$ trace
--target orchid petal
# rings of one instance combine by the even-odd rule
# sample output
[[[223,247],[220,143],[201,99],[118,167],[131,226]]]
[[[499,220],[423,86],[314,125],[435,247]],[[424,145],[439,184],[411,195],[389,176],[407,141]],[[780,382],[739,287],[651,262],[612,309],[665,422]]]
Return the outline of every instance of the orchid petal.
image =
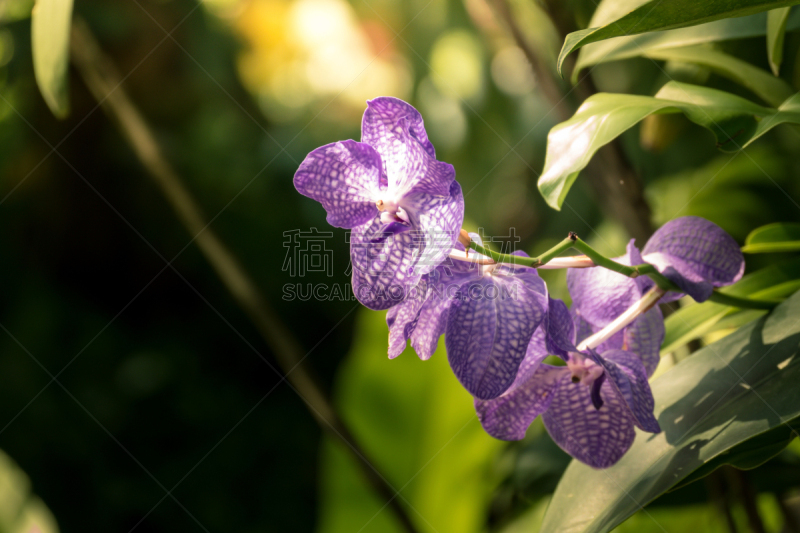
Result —
[[[424,238],[416,231],[408,231],[384,234],[384,225],[377,216],[371,222],[355,228],[351,234],[352,287],[356,298],[365,306],[374,310],[387,309],[405,300],[407,290],[419,283],[424,272],[420,273],[416,268],[419,257],[424,247]]]
[[[604,368],[608,380],[627,406],[635,423],[640,429],[653,433],[659,433],[661,429],[653,414],[654,400],[648,381],[644,365],[636,354],[620,350],[612,350],[599,355],[593,352],[589,353],[593,360]]]
[[[408,291],[419,283],[422,276],[429,273],[440,263],[445,260],[457,239],[457,230],[463,216],[463,198],[460,187],[456,181],[451,184],[452,196],[440,200],[426,215],[427,227],[409,226],[400,231],[389,230],[378,215],[366,224],[353,229],[351,233],[351,259],[353,267],[352,284],[357,299],[368,308],[376,310],[388,309],[404,300]]]
[[[573,312],[588,323],[594,328],[603,328],[639,300],[642,294],[640,285],[637,281],[619,273],[600,267],[594,267],[585,269],[568,269],[567,276],[568,289],[573,301]],[[625,263],[629,261],[628,254],[616,260]]]
[[[634,423],[629,411],[624,402],[607,381],[601,387],[600,396],[603,401],[602,406],[597,410],[593,404],[590,389],[582,383],[572,383],[569,374],[565,374],[559,379],[549,408],[542,416],[545,427],[555,442],[569,454],[582,462],[596,468],[606,468],[616,463],[630,447],[635,438]]]
[[[536,417],[545,412],[549,407],[556,390],[560,377],[569,372],[565,367],[555,367],[548,365],[540,365],[534,375],[523,384],[513,390],[508,391],[499,397],[491,400],[475,399],[475,408],[479,419],[485,431],[496,438],[504,440],[520,440],[524,438],[527,429]]]
[[[472,395],[481,399],[495,398],[507,390],[514,380],[533,333],[543,320],[545,310],[540,300],[542,295],[530,289],[520,280],[513,277],[497,276],[486,276],[462,286],[459,295],[453,303],[449,312],[445,339],[450,365],[460,382]]]
[[[378,213],[375,203],[379,191],[382,168],[381,158],[370,145],[347,140],[323,146],[309,153],[301,164],[294,176],[294,185],[300,193],[320,202],[327,212],[327,221],[333,226],[345,228],[353,228],[371,220]]]
[[[455,175],[452,165],[437,161],[434,149],[427,136],[421,115],[409,104],[398,99],[390,97],[381,97],[369,101],[362,122],[362,142],[374,147],[383,160],[386,175],[388,179],[388,190],[402,196],[412,190],[437,196],[447,196]]]
[[[654,266],[662,274],[698,302],[705,301],[711,295],[713,288],[731,284],[741,279],[744,269],[744,260],[740,249],[735,240],[716,224],[699,217],[688,216],[672,220],[663,226],[650,238],[643,251],[643,259]]]
[[[569,310],[563,301],[549,297],[547,321],[547,334],[546,343],[549,354],[557,355],[566,361],[570,352],[575,351],[576,330]]]
[[[662,311],[656,306],[637,318],[632,324],[623,330],[623,345],[616,347],[635,354],[640,358],[648,377],[652,376],[660,361],[660,349],[665,336],[665,329]],[[601,354],[604,348],[600,346],[598,350]]]
[[[427,275],[421,279],[419,284],[407,295],[405,300],[389,309],[386,318],[389,331],[389,346],[388,355],[390,359],[394,359],[404,351],[407,345],[407,341],[416,326],[421,308],[425,305],[428,289]]]
[[[411,343],[421,360],[428,360],[437,349],[439,337],[446,332],[448,313],[460,286],[464,283],[476,277],[478,269],[474,265],[464,264],[465,268],[460,265],[443,265],[439,267],[430,275],[432,279],[426,300],[420,310],[416,325],[410,335]]]

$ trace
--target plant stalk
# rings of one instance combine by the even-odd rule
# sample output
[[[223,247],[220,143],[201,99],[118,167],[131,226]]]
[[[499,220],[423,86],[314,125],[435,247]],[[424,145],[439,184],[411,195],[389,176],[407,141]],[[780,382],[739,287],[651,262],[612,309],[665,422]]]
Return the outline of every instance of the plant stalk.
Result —
[[[531,258],[495,252],[471,241],[468,247],[490,258],[496,263],[505,263],[516,264],[534,268],[540,268],[555,259],[557,255],[571,248],[578,250],[591,261],[592,265],[581,264],[580,268],[595,266],[602,267],[633,279],[645,274],[652,279],[658,288],[664,292],[669,291],[682,292],[682,290],[660,273],[650,264],[645,264],[630,266],[624,265],[604,256],[578,237],[575,233],[571,232],[567,238],[540,256]],[[771,310],[781,302],[767,300],[756,300],[731,295],[714,290],[708,300],[723,305],[745,309],[756,309]]]
[[[302,361],[304,357],[302,348],[275,311],[262,296],[257,286],[240,262],[210,227],[197,202],[163,154],[150,128],[121,85],[121,79],[111,60],[104,54],[88,26],[81,19],[76,19],[72,28],[71,51],[73,60],[87,87],[119,129],[146,170],[173,209],[178,219],[196,242],[203,255],[241,308],[255,325],[272,352],[283,372],[283,376],[302,398],[310,413],[324,431],[341,438],[356,458],[361,471],[372,488],[390,507],[406,532],[415,533],[416,528],[397,498],[398,493],[375,467]]]

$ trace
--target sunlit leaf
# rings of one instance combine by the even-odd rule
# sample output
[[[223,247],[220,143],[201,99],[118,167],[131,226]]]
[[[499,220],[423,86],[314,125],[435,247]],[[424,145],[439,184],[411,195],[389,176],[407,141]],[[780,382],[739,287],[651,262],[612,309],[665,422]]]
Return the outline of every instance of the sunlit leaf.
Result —
[[[54,518],[49,510],[42,501],[31,493],[30,481],[28,477],[8,455],[0,450],[0,531],[10,533],[58,533],[58,527]]]
[[[409,512],[420,532],[449,531],[474,532],[483,531],[492,490],[499,480],[491,480],[489,464],[504,444],[485,434],[476,416],[471,396],[459,384],[449,367],[443,345],[429,361],[420,361],[411,348],[393,361],[386,356],[387,333],[385,314],[362,310],[355,334],[356,343],[340,369],[335,388],[337,406],[377,467],[400,493],[398,500]],[[321,508],[318,532],[403,532],[385,501],[380,501],[366,484],[351,455],[345,451],[340,441],[326,438],[321,453]]]
[[[783,56],[783,44],[789,16],[790,8],[786,7],[769,11],[767,15],[767,49],[770,66],[775,76],[779,76],[780,67]]]
[[[654,51],[715,42],[761,36],[766,34],[767,22],[767,13],[760,13],[745,17],[729,18],[690,27],[611,39],[590,44],[581,48],[572,76],[574,81],[582,69],[591,65],[646,55],[649,51]],[[644,3],[642,0],[606,0],[600,4],[589,24],[590,27],[599,27],[626,13],[619,13],[612,17],[615,13],[601,8],[608,4],[626,4],[629,12]],[[786,23],[787,32],[800,28],[800,9],[792,9]]]
[[[740,315],[753,319],[764,315],[765,311],[733,309],[713,302],[705,302],[701,304],[692,303],[671,314],[665,321],[666,334],[661,350],[661,354],[667,354],[713,330],[718,323],[724,320],[733,320]],[[798,280],[800,280],[800,258],[788,261],[774,264],[745,276],[733,286],[724,288],[721,292],[735,296],[763,299],[772,299],[784,297],[794,293],[798,288]],[[722,327],[733,327],[737,322],[729,322],[730,325]]]
[[[717,139],[717,147],[725,151],[735,151],[744,147],[774,127],[785,122],[800,123],[800,94],[793,95],[777,109],[760,106],[738,96],[722,91],[673,81],[665,84],[654,97],[621,94],[599,93],[587,99],[570,119],[553,127],[548,135],[547,150],[544,169],[538,181],[539,190],[548,204],[555,209],[560,209],[565,197],[578,175],[597,150],[648,116],[657,113],[683,113],[692,121],[712,131]]]
[[[69,106],[67,86],[67,71],[69,60],[69,43],[73,0],[38,0],[33,8],[31,32],[33,61],[35,77],[43,98],[56,117],[63,118],[69,114]]]
[[[672,61],[694,64],[704,67],[719,75],[735,81],[755,94],[768,104],[777,107],[789,98],[794,92],[788,83],[749,63],[709,47],[701,46],[686,47],[655,50],[644,53],[645,57],[661,60]]]
[[[800,224],[796,223],[773,223],[756,229],[749,234],[741,250],[746,253],[763,253],[800,251]]]
[[[714,2],[699,2],[695,0],[673,0],[666,2],[659,0],[651,0],[623,16],[603,26],[577,31],[567,35],[558,60],[557,67],[560,73],[565,58],[572,52],[587,44],[621,36],[627,36],[649,32],[674,29],[701,24],[731,17],[740,17],[772,9],[799,4],[800,0],[722,0]]]
[[[657,418],[664,432],[653,436],[639,432],[633,446],[617,465],[605,470],[595,470],[575,461],[571,463],[552,498],[543,523],[542,532],[607,532],[639,509],[682,481],[693,472],[734,447],[800,416],[800,389],[795,385],[800,377],[800,320],[800,293],[777,307],[768,317],[751,323],[681,362],[652,382]]]

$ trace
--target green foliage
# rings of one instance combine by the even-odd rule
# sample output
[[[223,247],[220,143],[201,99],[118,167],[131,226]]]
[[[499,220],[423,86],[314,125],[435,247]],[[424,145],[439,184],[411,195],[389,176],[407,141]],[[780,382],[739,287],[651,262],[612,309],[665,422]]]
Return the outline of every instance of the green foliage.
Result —
[[[65,118],[69,112],[69,100],[67,88],[67,72],[69,61],[69,48],[73,0],[37,0],[32,12],[31,33],[34,70],[38,86],[47,104],[56,117]]]
[[[745,316],[747,322],[767,313],[763,311],[743,310],[735,309],[711,302],[705,302],[701,304],[691,303],[671,314],[665,321],[666,333],[661,350],[662,354],[670,353],[689,342],[699,338],[714,329],[723,318],[733,319],[740,315]],[[780,263],[772,264],[754,273],[746,275],[735,285],[722,289],[721,292],[735,296],[746,297],[757,299],[771,299],[785,297],[800,289],[800,258]]]
[[[616,37],[633,35],[642,33],[687,27],[731,17],[740,17],[772,9],[798,4],[799,0],[723,0],[704,2],[693,0],[674,0],[667,2],[651,0],[618,19],[601,27],[582,30],[569,34],[566,38],[558,59],[557,67],[560,73],[565,58],[572,52],[587,44]]]
[[[800,251],[800,224],[796,223],[773,223],[753,230],[748,236],[742,249],[743,252],[752,254],[759,253],[788,252]]]
[[[777,109],[762,107],[733,94],[713,89],[676,82],[668,82],[654,97],[601,93],[588,98],[572,118],[554,127],[548,136],[547,154],[544,169],[537,183],[540,191],[551,208],[559,209],[578,175],[599,148],[610,142],[648,116],[655,114],[682,113],[693,122],[712,131],[717,139],[717,148],[729,151],[736,151],[746,146],[775,126],[785,122],[800,123],[800,96],[796,94],[788,99]]]
[[[783,53],[784,39],[787,27],[787,23],[791,8],[786,7],[769,11],[767,15],[767,50],[770,67],[775,76],[779,76],[780,67],[783,57]]]
[[[27,476],[11,458],[0,450],[0,533],[58,533],[59,529],[54,518],[44,503],[31,493],[30,481]]]
[[[574,461],[567,469],[550,503],[541,531],[572,531],[595,532],[608,531],[646,504],[728,450],[800,416],[800,399],[796,384],[800,376],[800,360],[798,352],[800,297],[799,293],[783,303],[767,318],[753,322],[727,337],[701,350],[652,382],[656,405],[656,415],[664,432],[657,435],[639,435],[629,451],[616,466],[606,470],[595,470]],[[775,449],[770,448],[763,455],[771,457]]]
[[[798,435],[796,427],[798,419],[794,419],[788,423],[776,427],[749,439],[725,451],[693,472],[670,490],[676,490],[680,488],[705,477],[724,465],[729,465],[741,470],[749,470],[759,467],[785,450]]]
[[[701,44],[753,37],[765,35],[767,26],[767,13],[759,13],[745,17],[727,18],[716,21],[678,29],[647,33],[639,35],[625,36],[589,44],[581,48],[572,76],[574,81],[582,69],[592,65],[633,57],[638,57],[652,52]],[[600,4],[590,24],[593,28],[611,21],[604,14],[609,12],[601,8],[612,2],[607,1]],[[792,8],[786,22],[786,30],[793,30],[800,27],[800,10]],[[642,4],[641,0],[634,0],[634,4]]]
[[[770,106],[779,106],[795,92],[788,83],[747,62],[709,47],[703,46],[684,47],[655,50],[643,53],[644,56],[653,59],[693,64],[706,68],[737,83],[750,90]]]
[[[472,399],[457,381],[449,367],[443,343],[429,361],[421,362],[410,348],[394,361],[388,361],[386,355],[386,326],[383,314],[364,309],[359,313],[355,344],[340,369],[336,384],[336,400],[369,456],[399,492],[398,500],[407,508],[420,531],[456,531],[468,533],[482,531],[488,511],[488,500],[498,480],[492,478],[488,466],[503,444],[487,435],[482,429],[474,411]],[[325,438],[321,453],[321,515],[319,533],[402,531],[383,501],[379,501],[365,484],[350,455],[345,452],[341,441]]]

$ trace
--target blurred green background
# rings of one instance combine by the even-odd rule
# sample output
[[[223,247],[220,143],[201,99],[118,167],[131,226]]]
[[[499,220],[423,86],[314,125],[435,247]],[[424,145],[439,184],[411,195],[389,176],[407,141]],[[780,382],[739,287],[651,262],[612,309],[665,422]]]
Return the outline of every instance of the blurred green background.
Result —
[[[622,254],[628,235],[603,212],[603,201],[580,179],[561,213],[547,208],[536,189],[548,131],[558,120],[523,54],[489,0],[118,0],[76,0],[75,12],[85,19],[124,79],[124,88],[155,131],[160,146],[214,224],[307,353],[306,361],[400,497],[421,531],[535,531],[547,500],[568,460],[536,423],[524,442],[505,445],[482,432],[469,397],[449,370],[443,349],[423,363],[409,350],[396,361],[387,360],[384,314],[363,309],[351,298],[329,298],[334,286],[348,290],[348,247],[343,229],[324,241],[333,275],[317,271],[301,276],[287,269],[286,231],[330,230],[320,205],[295,193],[291,178],[300,161],[316,146],[358,136],[365,100],[384,94],[403,98],[420,109],[439,159],[454,164],[466,197],[466,227],[496,238],[496,247],[520,237],[517,247],[536,254],[574,230],[608,256]],[[365,486],[343,444],[323,435],[303,402],[276,372],[273,354],[202,257],[117,128],[98,107],[76,70],[69,70],[71,115],[59,122],[47,108],[34,82],[30,42],[30,0],[0,1],[0,280],[0,447],[27,473],[33,491],[46,503],[63,531],[395,531],[392,513]],[[742,155],[716,152],[712,135],[679,116],[652,119],[622,136],[625,153],[645,186],[656,226],[678,215],[701,215],[721,225],[740,242],[757,225],[799,219],[800,132],[788,127],[775,130]],[[719,87],[755,100],[747,91],[699,68],[632,59],[598,66],[591,73],[598,90],[652,95],[670,77]],[[675,529],[726,530],[702,481],[652,504]],[[527,39],[552,65],[562,39],[537,3],[515,0],[509,3]],[[792,447],[774,463],[783,494],[800,484],[800,455]],[[732,52],[768,69],[763,36],[725,44]],[[783,77],[798,89],[797,33],[789,33]],[[583,28],[594,10],[593,0],[562,1],[562,10]],[[771,532],[784,523],[771,488],[758,497]],[[563,271],[545,274],[555,297],[567,297]],[[660,531],[655,522],[636,516],[624,531]],[[747,266],[752,270],[775,259],[761,255]],[[322,283],[321,298],[307,295]]]

